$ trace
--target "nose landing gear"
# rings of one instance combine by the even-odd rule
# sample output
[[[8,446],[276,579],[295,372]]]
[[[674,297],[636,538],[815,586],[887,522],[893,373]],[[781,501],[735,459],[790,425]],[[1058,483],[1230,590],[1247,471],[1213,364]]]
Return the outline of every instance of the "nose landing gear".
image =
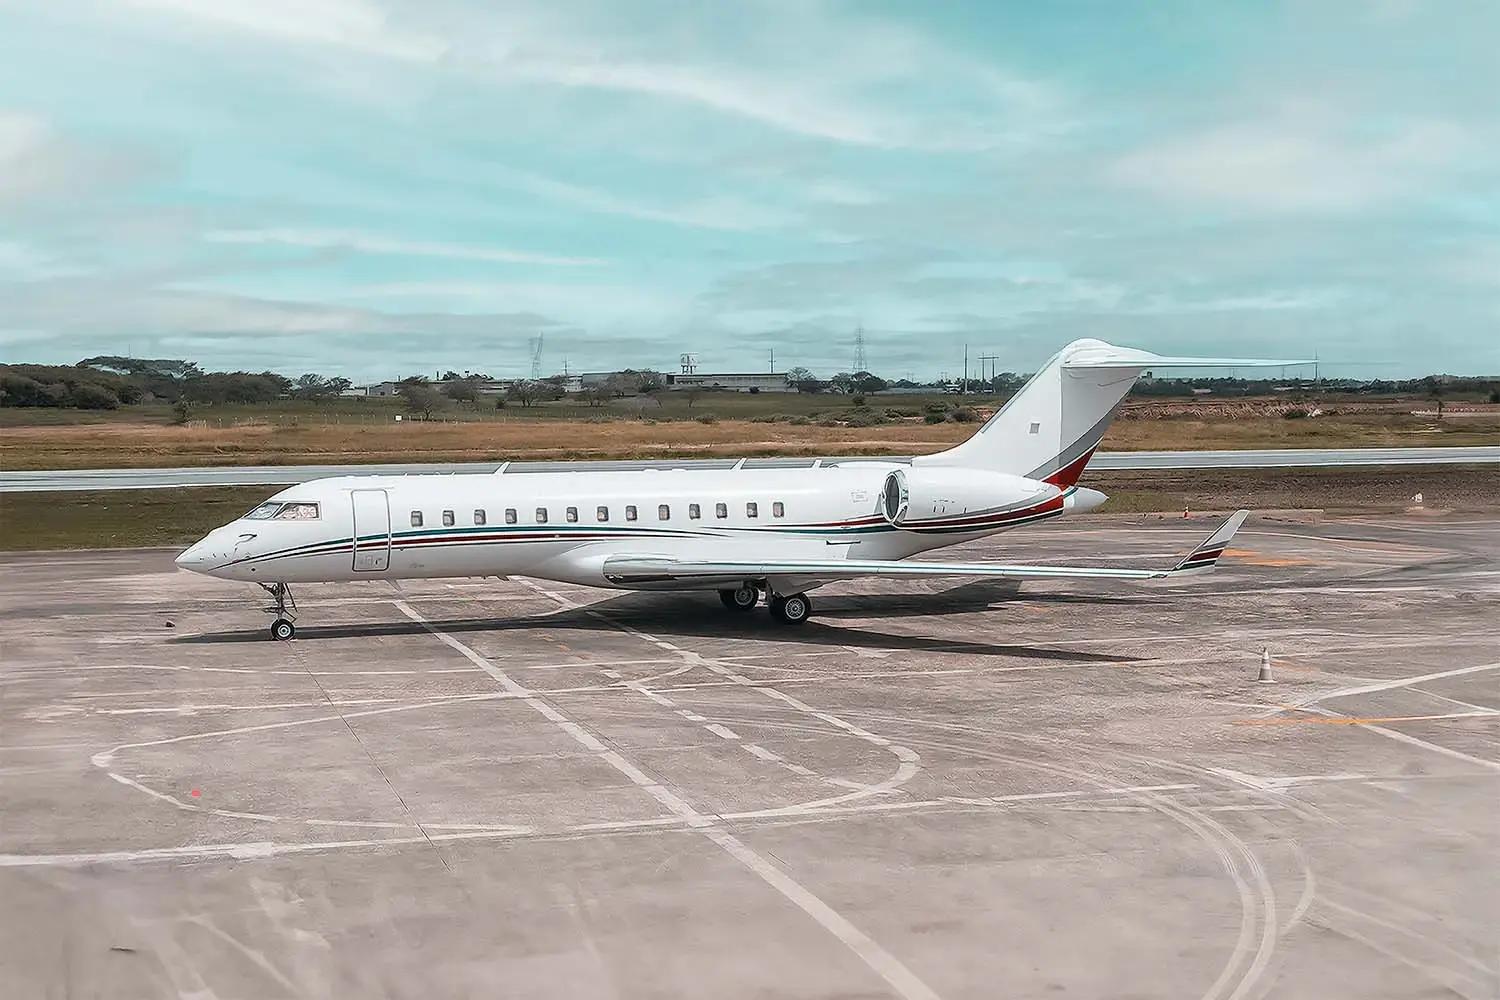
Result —
[[[286,583],[258,583],[271,597],[275,604],[264,609],[269,614],[276,615],[270,627],[270,633],[273,640],[283,641],[293,639],[296,633],[294,622],[297,615],[295,601]]]

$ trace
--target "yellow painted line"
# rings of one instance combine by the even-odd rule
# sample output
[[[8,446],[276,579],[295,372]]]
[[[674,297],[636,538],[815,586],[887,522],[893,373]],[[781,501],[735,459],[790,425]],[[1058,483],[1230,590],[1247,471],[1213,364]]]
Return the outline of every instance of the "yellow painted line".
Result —
[[[1310,565],[1330,565],[1298,556],[1282,556],[1276,557],[1268,556],[1254,550],[1234,548],[1228,548],[1222,553],[1223,557],[1236,559],[1249,565],[1269,567],[1286,567]]]
[[[1282,725],[1305,724],[1343,725],[1383,724],[1400,722],[1444,720],[1470,718],[1500,718],[1500,712],[1492,711],[1475,711],[1475,712],[1389,717],[1317,717],[1252,719],[1236,720],[1233,725]]]

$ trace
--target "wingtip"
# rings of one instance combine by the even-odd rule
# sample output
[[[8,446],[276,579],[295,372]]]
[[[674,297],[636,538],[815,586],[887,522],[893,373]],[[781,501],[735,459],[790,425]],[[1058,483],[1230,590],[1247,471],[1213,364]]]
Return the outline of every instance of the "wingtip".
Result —
[[[1249,516],[1250,510],[1240,509],[1233,513],[1212,532],[1208,537],[1185,556],[1173,569],[1174,574],[1209,570],[1214,568],[1219,558],[1235,534]]]

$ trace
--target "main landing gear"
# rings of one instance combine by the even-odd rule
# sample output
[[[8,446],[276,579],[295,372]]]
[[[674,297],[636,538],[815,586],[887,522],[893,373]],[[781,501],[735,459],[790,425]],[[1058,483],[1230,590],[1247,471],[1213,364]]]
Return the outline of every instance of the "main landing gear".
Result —
[[[807,621],[812,609],[810,598],[803,592],[791,595],[769,595],[768,606],[772,619],[783,625],[800,625]],[[719,590],[719,596],[726,608],[741,613],[753,610],[759,602],[760,590],[753,584],[747,582],[738,588]]]
[[[806,622],[812,610],[811,600],[804,592],[785,596],[773,595],[770,600],[769,608],[772,618],[784,625],[800,625]]]
[[[283,641],[293,639],[296,633],[294,622],[296,616],[296,604],[286,583],[258,583],[271,597],[275,604],[264,609],[269,614],[276,615],[270,627],[270,633],[273,640]]]

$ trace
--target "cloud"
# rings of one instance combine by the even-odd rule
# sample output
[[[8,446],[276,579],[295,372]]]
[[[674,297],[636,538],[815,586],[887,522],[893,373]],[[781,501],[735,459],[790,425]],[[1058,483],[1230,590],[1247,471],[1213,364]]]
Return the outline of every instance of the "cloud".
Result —
[[[1292,114],[1220,127],[1138,149],[1113,162],[1107,173],[1112,181],[1172,200],[1205,202],[1277,212],[1352,211],[1420,190],[1435,174],[1452,165],[1473,145],[1467,133],[1455,124],[1440,120],[1410,120],[1393,129],[1356,128],[1354,120],[1323,114]]]
[[[402,239],[354,231],[269,228],[245,230],[216,230],[205,233],[203,238],[208,242],[232,244],[280,245],[320,249],[340,249],[369,254],[449,258],[497,263],[574,267],[601,264],[602,260],[597,258],[558,256],[508,249],[442,242]]]
[[[19,111],[0,109],[0,210],[31,210],[91,203],[103,195],[146,176],[153,165],[152,159],[130,150],[108,150],[68,141],[43,117]]]
[[[373,55],[431,63],[441,57],[448,47],[441,39],[418,32],[400,30],[392,26],[383,10],[363,0],[130,0],[134,6],[197,25],[235,32],[248,32],[296,43],[332,46]]]

